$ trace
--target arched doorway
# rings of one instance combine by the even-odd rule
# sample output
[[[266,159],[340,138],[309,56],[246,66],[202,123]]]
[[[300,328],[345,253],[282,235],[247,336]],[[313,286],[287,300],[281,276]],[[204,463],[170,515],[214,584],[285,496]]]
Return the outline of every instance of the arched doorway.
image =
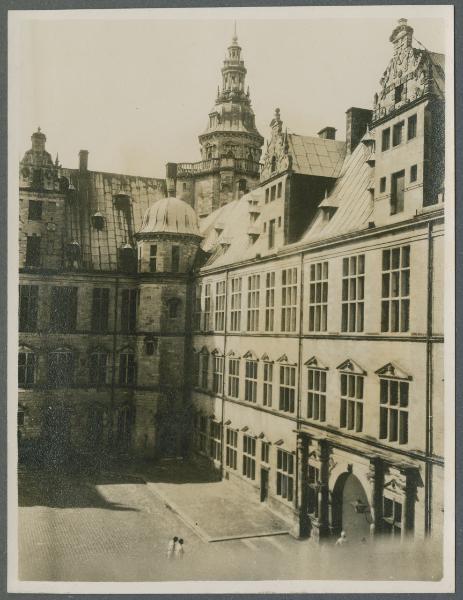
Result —
[[[341,530],[345,531],[349,540],[360,540],[369,536],[370,530],[371,514],[367,495],[359,479],[353,473],[343,473],[337,480],[333,491],[332,502],[333,529],[335,534],[339,534]]]

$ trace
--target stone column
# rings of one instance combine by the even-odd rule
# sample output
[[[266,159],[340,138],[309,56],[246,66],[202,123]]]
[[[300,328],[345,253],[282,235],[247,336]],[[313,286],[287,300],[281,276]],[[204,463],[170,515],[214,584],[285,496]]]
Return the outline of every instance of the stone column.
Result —
[[[307,537],[309,534],[309,525],[308,508],[307,504],[308,500],[307,490],[308,482],[308,444],[309,440],[307,435],[298,433],[297,443],[298,485],[297,503],[298,511],[298,526],[297,537]]]
[[[373,536],[381,531],[382,507],[382,494],[384,470],[383,461],[378,457],[374,457],[370,459],[369,471],[367,477],[370,483],[370,488],[367,492],[370,509],[370,535]]]

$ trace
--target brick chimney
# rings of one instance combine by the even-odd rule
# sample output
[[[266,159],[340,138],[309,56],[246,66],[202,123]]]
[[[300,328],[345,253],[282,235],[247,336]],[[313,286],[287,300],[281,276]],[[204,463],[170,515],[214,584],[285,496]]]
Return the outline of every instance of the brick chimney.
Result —
[[[351,154],[365,133],[368,125],[371,121],[373,111],[368,109],[352,107],[346,111],[346,138],[347,154]]]
[[[79,153],[79,170],[82,172],[86,172],[88,169],[88,158],[89,152],[86,150],[80,150]]]
[[[336,134],[336,130],[334,127],[328,126],[320,130],[317,135],[321,138],[324,139],[328,139],[335,140]]]

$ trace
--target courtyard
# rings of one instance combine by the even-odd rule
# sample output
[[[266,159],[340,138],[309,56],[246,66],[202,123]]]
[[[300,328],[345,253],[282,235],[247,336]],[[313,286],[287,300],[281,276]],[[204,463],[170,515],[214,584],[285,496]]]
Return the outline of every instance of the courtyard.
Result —
[[[81,470],[51,471],[21,468],[18,476],[19,490],[19,579],[27,581],[117,581],[319,579],[387,579],[436,578],[428,559],[416,561],[416,546],[382,544],[369,540],[361,546],[336,547],[332,541],[317,546],[309,540],[296,540],[288,534],[284,523],[264,507],[252,502],[243,503],[241,492],[228,482],[218,482],[205,470],[189,464],[166,463],[158,465],[128,463]],[[166,555],[168,540],[175,535],[185,540],[184,560],[169,560]],[[421,553],[433,552],[422,544]]]

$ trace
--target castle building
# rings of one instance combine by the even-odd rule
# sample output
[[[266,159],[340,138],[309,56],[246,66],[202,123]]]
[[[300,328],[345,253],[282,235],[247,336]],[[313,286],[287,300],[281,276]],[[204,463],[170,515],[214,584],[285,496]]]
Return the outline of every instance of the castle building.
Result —
[[[346,112],[346,140],[337,140],[334,127],[324,127],[315,137],[286,132],[278,108],[270,124],[270,139],[260,168],[261,138],[255,127],[236,35],[223,68],[223,82],[207,130],[200,138],[203,160],[186,170],[183,163],[168,163],[166,181],[88,171],[88,153],[81,151],[79,169],[65,169],[46,152],[44,133],[37,131],[20,166],[19,434],[22,451],[51,448],[43,459],[52,460],[70,450],[94,453],[104,448],[153,458],[187,455],[203,461],[290,521],[293,535],[322,539],[346,529],[350,539],[382,534],[396,537],[438,535],[443,525],[444,432],[443,395],[444,129],[444,56],[413,47],[413,30],[403,18],[391,32],[392,55],[370,109],[351,107]]]
[[[206,130],[199,137],[201,152],[201,161],[192,163],[167,163],[167,178],[173,180],[176,186],[176,196],[193,206],[199,217],[203,218],[221,206],[244,195],[259,184],[261,148],[264,141],[256,128],[254,111],[251,106],[250,93],[245,81],[247,71],[241,58],[241,50],[235,30],[231,44],[228,48],[228,57],[224,61],[222,72],[222,87],[218,88],[215,103],[209,114]]]

